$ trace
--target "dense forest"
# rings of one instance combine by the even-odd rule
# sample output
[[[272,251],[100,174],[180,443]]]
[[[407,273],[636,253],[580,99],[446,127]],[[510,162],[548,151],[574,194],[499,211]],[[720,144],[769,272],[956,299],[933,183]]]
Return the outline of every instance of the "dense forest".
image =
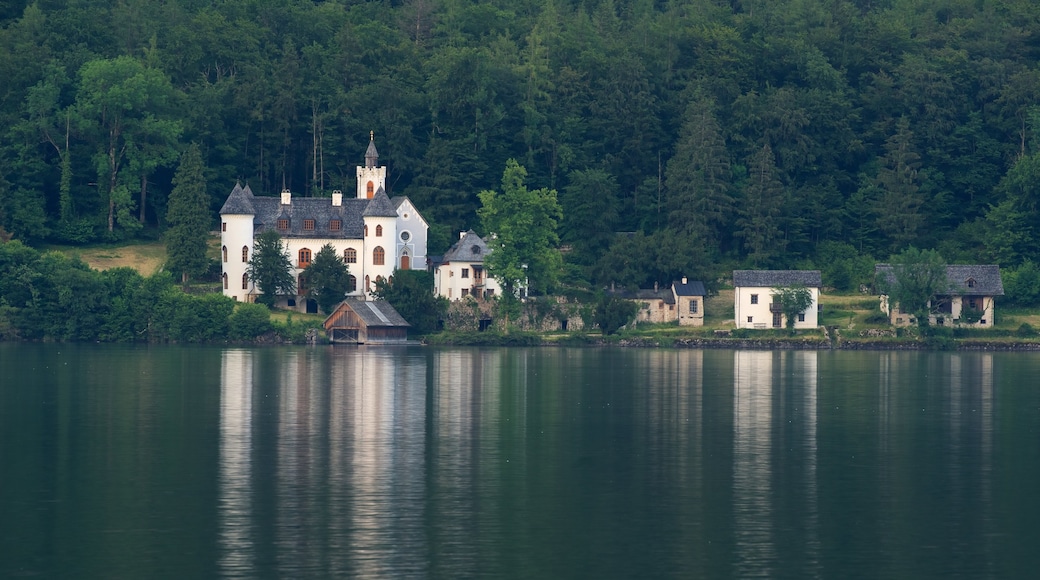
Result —
[[[686,274],[710,280],[732,267],[820,267],[829,285],[853,288],[871,273],[873,262],[912,246],[937,249],[949,262],[998,263],[1010,274],[1039,260],[1040,149],[1035,147],[1040,121],[1040,3],[1030,0],[301,0],[12,0],[0,12],[0,227],[24,243],[89,243],[160,235],[179,151],[196,142],[203,155],[214,225],[220,205],[237,180],[271,196],[284,188],[315,197],[353,188],[354,172],[374,131],[392,195],[408,195],[432,225],[432,255],[444,250],[458,229],[478,228],[479,191],[497,187],[509,158],[526,168],[529,186],[559,191],[567,284],[647,286]]]

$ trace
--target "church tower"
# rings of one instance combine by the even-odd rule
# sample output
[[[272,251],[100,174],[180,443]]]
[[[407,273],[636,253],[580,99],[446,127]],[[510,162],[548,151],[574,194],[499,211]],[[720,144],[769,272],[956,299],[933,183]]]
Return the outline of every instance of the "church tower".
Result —
[[[365,157],[365,167],[357,166],[357,199],[373,199],[377,191],[381,189],[385,190],[386,170],[386,166],[378,167],[378,153],[374,144],[374,132],[370,132],[370,142]]]

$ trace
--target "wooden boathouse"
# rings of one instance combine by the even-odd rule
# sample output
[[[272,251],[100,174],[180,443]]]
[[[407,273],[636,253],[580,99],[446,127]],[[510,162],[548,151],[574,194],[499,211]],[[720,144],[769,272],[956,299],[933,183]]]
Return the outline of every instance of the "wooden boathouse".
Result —
[[[407,341],[407,330],[410,326],[388,302],[381,300],[370,300],[348,299],[341,302],[324,321],[324,328],[331,343],[370,344],[384,344],[403,343]]]

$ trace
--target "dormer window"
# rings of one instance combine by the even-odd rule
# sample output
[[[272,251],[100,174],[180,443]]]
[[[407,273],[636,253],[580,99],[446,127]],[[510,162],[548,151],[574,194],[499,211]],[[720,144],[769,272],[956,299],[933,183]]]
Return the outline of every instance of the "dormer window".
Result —
[[[330,221],[330,230],[333,231],[340,231],[341,229],[341,221],[337,219],[335,219]]]
[[[277,220],[277,229],[283,231],[288,230],[289,226],[289,219],[282,218]]]
[[[481,249],[479,245],[472,245],[471,250],[474,255],[478,255],[481,253]]]
[[[976,284],[976,280],[972,278],[968,278],[966,282],[966,286],[969,288],[974,288]]]
[[[313,231],[315,228],[315,219],[304,219],[303,224],[303,229],[306,231]]]

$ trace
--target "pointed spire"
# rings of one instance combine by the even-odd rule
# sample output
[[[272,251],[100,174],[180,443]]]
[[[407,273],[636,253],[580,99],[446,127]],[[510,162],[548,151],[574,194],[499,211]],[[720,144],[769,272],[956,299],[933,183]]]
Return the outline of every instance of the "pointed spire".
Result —
[[[374,196],[370,201],[363,213],[363,217],[397,217],[397,213],[392,203],[389,199],[383,187],[379,187]]]
[[[253,195],[248,185],[244,188],[237,182],[230,194],[219,212],[222,215],[228,214],[243,215],[255,215],[255,210],[252,201]]]
[[[374,144],[374,131],[370,131],[370,143],[366,152],[365,158],[366,162],[366,168],[373,168],[377,166],[378,158],[378,153]]]

